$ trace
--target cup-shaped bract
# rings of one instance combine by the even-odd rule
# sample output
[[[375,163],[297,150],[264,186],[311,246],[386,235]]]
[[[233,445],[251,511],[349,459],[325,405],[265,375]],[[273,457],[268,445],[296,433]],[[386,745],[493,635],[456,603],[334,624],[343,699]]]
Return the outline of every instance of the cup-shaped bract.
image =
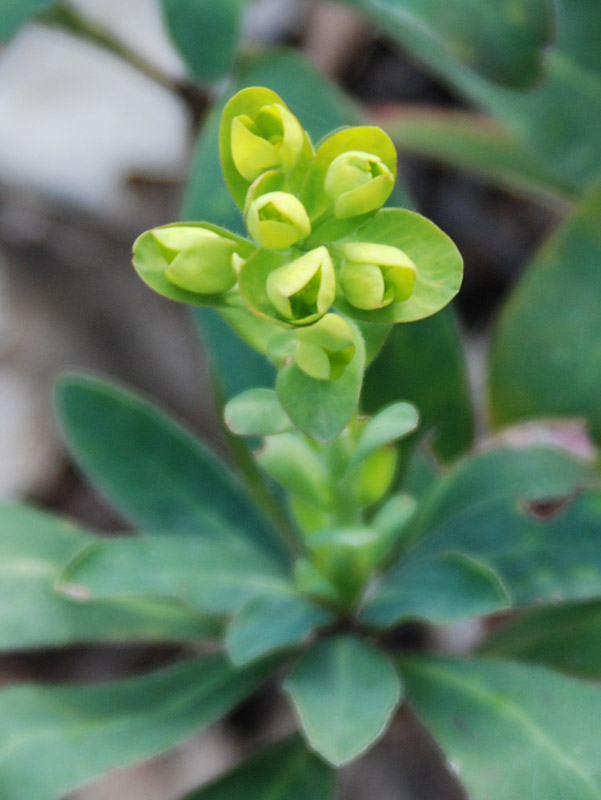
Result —
[[[253,239],[266,249],[273,250],[286,249],[307,237],[311,231],[311,225],[306,211],[300,200],[290,193],[282,191],[272,191],[250,200],[245,213],[245,221],[249,232]]]
[[[405,301],[411,296],[415,283],[417,272],[416,266],[406,253],[396,247],[377,243],[355,242],[343,245],[344,262],[340,272],[340,285],[346,299],[351,305],[359,309],[370,310],[382,308],[392,303]]]
[[[281,103],[263,105],[254,118],[245,113],[234,117],[231,123],[231,145],[232,159],[237,170],[246,180],[250,182],[267,170],[277,168],[287,172],[294,167],[302,151],[303,145],[303,129],[296,117]]]
[[[222,113],[219,138],[220,155],[225,181],[237,205],[243,209],[249,185],[267,170],[279,170],[295,185],[302,178],[303,164],[309,162],[313,155],[313,149],[309,139],[300,122],[276,93],[263,87],[248,87],[235,94],[226,105]]]
[[[325,316],[313,325],[296,332],[297,346],[294,358],[298,367],[310,376],[318,380],[331,381],[340,378],[346,367],[352,360],[355,350],[352,331],[347,321],[338,315],[332,313]]]
[[[197,305],[206,305],[224,308],[239,305],[239,295],[237,289],[238,278],[241,266],[257,248],[253,243],[215,225],[191,222],[170,224],[146,231],[137,238],[133,247],[133,264],[140,278],[153,290],[170,299]]]
[[[291,262],[274,270],[268,275],[266,283],[266,294],[279,316],[287,322],[297,325],[306,325],[316,321],[328,311],[334,300],[336,291],[334,268],[328,249],[322,246],[310,251]]]
[[[230,239],[225,238],[213,231],[197,227],[174,226],[154,229],[151,233],[169,264],[164,274],[170,282],[183,289],[200,294],[215,294],[226,292],[237,283],[239,261],[236,256],[236,243]]]
[[[338,155],[328,167],[325,177],[324,189],[333,206],[334,217],[341,219],[362,215],[381,208],[390,195],[394,187],[394,175],[384,161],[376,155],[357,150],[351,150]]]
[[[396,177],[396,150],[389,136],[379,128],[367,126],[358,126],[340,130],[325,139],[320,145],[309,170],[300,195],[313,223],[331,217],[348,223],[347,230],[351,230],[384,204],[393,190]]]

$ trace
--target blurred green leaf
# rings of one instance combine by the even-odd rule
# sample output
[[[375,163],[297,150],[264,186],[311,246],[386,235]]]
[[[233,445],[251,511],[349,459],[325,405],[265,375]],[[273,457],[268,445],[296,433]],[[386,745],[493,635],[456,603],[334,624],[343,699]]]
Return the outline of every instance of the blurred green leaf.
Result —
[[[293,429],[293,425],[280,403],[274,390],[260,387],[246,390],[229,401],[224,410],[225,423],[234,434],[246,436],[262,436],[286,432]]]
[[[235,670],[221,654],[188,661],[157,672],[112,683],[82,687],[20,686],[0,691],[0,770],[4,800],[53,800],[88,782],[108,768],[129,765],[151,757],[191,736],[230,710],[263,682],[274,668],[273,662],[258,664],[244,670]]]
[[[95,539],[67,520],[23,506],[3,505],[0,510],[0,649],[5,650],[32,647],[51,647],[82,643],[132,641],[167,641],[190,640],[216,636],[219,632],[215,623],[180,603],[162,598],[136,597],[81,603],[60,595],[54,589],[64,565]]]
[[[261,751],[245,761],[235,769],[221,777],[216,781],[187,796],[184,800],[231,800],[242,796],[247,800],[334,800],[335,790],[335,772],[309,751],[299,737],[293,737],[277,743]]]
[[[533,152],[536,162],[543,163],[558,183],[574,193],[578,193],[590,185],[601,171],[601,151],[596,133],[601,126],[601,91],[598,66],[598,44],[601,28],[601,4],[588,0],[558,0],[557,45],[546,53],[546,76],[532,91],[525,93],[499,87],[461,65],[441,47],[432,47],[427,35],[414,31],[410,41],[406,40],[405,45],[439,75],[441,79],[465,96],[470,102],[483,107],[523,144],[526,156]]]
[[[292,593],[287,596],[270,596],[266,594],[253,598],[236,613],[228,627],[225,639],[227,650],[234,664],[240,666],[274,651],[299,645],[306,641],[315,629],[334,621],[334,614],[296,593]]]
[[[554,172],[552,165],[535,150],[525,147],[516,137],[492,121],[472,112],[456,112],[429,110],[413,110],[407,105],[393,111],[387,107],[384,113],[371,118],[384,128],[401,151],[435,160],[479,175],[501,186],[527,195],[571,202],[577,195],[571,181],[566,181]]]
[[[339,766],[356,758],[383,734],[401,698],[402,689],[400,680],[390,661],[382,652],[363,640],[352,636],[339,636],[321,640],[303,655],[285,681],[284,688],[291,698],[310,746],[334,765]]]
[[[57,584],[57,591],[93,599],[143,596],[175,598],[202,612],[219,615],[234,612],[252,597],[263,594],[285,594],[290,590],[285,571],[276,563],[244,542],[230,536],[225,532],[221,540],[177,536],[161,537],[147,536],[143,538],[124,537],[94,542],[77,554],[61,574]]]
[[[593,465],[558,448],[547,446],[514,447],[500,446],[464,458],[439,477],[421,503],[414,534],[418,536],[432,530],[466,508],[494,500],[504,498],[525,501],[548,500],[569,496],[582,487],[599,481],[599,475]]]
[[[510,598],[499,575],[484,562],[457,552],[445,552],[434,557],[408,561],[405,565],[394,570],[395,582],[394,590],[389,590],[390,582],[386,580],[383,588],[374,596],[373,601],[368,598],[360,615],[361,620],[367,624],[385,627],[414,619],[430,621],[435,624],[443,624],[472,617],[489,614],[510,607]]]
[[[401,659],[399,665],[406,684],[408,700],[440,745],[471,797],[492,800],[599,800],[601,796],[601,763],[598,756],[598,744],[601,737],[601,689],[542,668],[480,659],[479,660],[422,659]]]
[[[416,408],[408,403],[398,402],[386,406],[368,421],[361,435],[357,448],[352,457],[349,467],[351,469],[378,449],[399,439],[414,431],[419,422],[419,416]]]
[[[550,416],[561,417],[577,416],[587,418],[594,437],[601,438],[601,406],[598,401],[601,390],[601,317],[598,299],[601,294],[601,228],[598,223],[601,212],[601,183],[584,198],[574,214],[555,233],[535,258],[511,296],[501,316],[493,340],[490,358],[490,405],[494,423],[498,425],[529,418]]]
[[[49,8],[56,3],[56,0],[0,0],[0,42],[5,42],[12,38],[21,26],[35,18],[35,16]]]
[[[282,553],[274,531],[235,478],[220,461],[188,432],[153,405],[130,392],[95,378],[66,376],[59,380],[57,394],[58,412],[68,444],[81,467],[110,500],[141,528],[156,533],[183,533],[220,540],[225,529],[273,553]]]
[[[439,557],[447,553],[460,553],[481,562],[494,570],[507,590],[512,605],[517,607],[564,600],[584,600],[601,596],[601,551],[599,547],[599,532],[601,525],[601,494],[590,492],[577,497],[549,518],[542,520],[510,498],[496,499],[472,505],[444,520],[384,575],[377,590],[365,604],[364,619],[378,620],[378,624],[389,625],[404,614],[407,602],[403,585],[404,575],[418,568],[422,561]],[[444,585],[434,584],[442,599],[447,596]]]
[[[161,0],[162,10],[170,35],[183,58],[192,77],[199,81],[213,81],[224,76],[231,68],[235,58],[238,44],[242,31],[243,14],[248,4],[248,0],[180,0]]]
[[[320,380],[309,376],[294,363],[283,367],[278,374],[276,382],[276,390],[282,406],[296,426],[308,436],[322,442],[334,439],[348,423],[355,412],[360,394],[365,362],[365,347],[358,327],[350,324],[355,350],[352,360],[345,368],[341,376],[333,380]]]
[[[471,70],[479,73],[491,80],[518,89],[530,88],[541,75],[544,49],[549,45],[553,30],[553,6],[546,0],[482,0],[476,4],[467,0],[352,0],[403,46],[419,55],[426,49],[439,49]]]
[[[487,656],[537,663],[587,678],[599,679],[601,675],[601,600],[585,603],[564,604],[533,609],[524,613],[493,631],[479,651]]]
[[[469,447],[473,436],[473,421],[466,365],[457,321],[450,307],[431,317],[408,325],[395,325],[386,343],[366,374],[362,397],[363,411],[376,412],[384,404],[399,400],[407,400],[417,407],[421,419],[421,431],[434,430],[434,449],[441,458],[448,460],[458,455]]]

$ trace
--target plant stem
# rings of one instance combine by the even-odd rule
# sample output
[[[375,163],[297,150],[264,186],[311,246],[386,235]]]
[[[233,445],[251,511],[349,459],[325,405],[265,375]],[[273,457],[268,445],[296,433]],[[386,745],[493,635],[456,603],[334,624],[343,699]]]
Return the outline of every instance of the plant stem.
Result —
[[[193,83],[172,78],[131,48],[107,28],[82,14],[66,3],[59,3],[37,17],[38,21],[49,26],[60,29],[94,44],[112,53],[126,62],[148,78],[181,97],[187,105],[195,123],[202,117],[209,103],[208,94]]]

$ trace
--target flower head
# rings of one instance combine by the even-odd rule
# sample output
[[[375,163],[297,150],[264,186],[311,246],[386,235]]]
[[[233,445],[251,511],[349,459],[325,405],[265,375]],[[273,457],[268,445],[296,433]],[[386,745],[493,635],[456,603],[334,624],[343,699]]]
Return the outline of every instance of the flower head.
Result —
[[[290,171],[296,163],[302,151],[304,138],[302,127],[296,117],[283,105],[276,103],[262,106],[254,118],[244,113],[234,117],[231,123],[231,153],[233,162],[240,175],[250,182],[264,172],[271,169],[281,169],[285,172]]]
[[[308,324],[318,319],[328,311],[335,297],[335,279],[334,270],[330,255],[326,247],[321,246],[306,253],[302,256],[270,273],[267,279],[266,290],[268,298],[282,318],[295,324]]]
[[[275,250],[288,248],[309,235],[311,231],[311,224],[305,208],[298,198],[288,192],[274,191],[262,195],[250,201],[246,210],[245,218],[247,227],[250,234],[263,248]]]
[[[229,290],[236,284],[238,277],[238,268],[240,259],[236,252],[236,242],[209,230],[198,226],[173,225],[157,228],[150,232],[160,248],[168,267],[164,274],[172,284],[189,291],[202,294],[218,294]]]
[[[333,203],[334,214],[337,218],[344,219],[374,211],[383,205],[392,191],[394,184],[394,176],[382,159],[375,155],[361,151],[349,150],[339,155],[331,162],[326,173],[324,188],[327,195]]]
[[[325,316],[313,325],[296,331],[297,346],[294,358],[298,367],[310,376],[318,380],[335,380],[340,377],[354,356],[355,350],[351,327],[342,317],[332,313]]]
[[[412,294],[417,272],[415,264],[402,250],[393,246],[373,243],[356,242],[344,245],[342,249],[345,257],[345,262],[340,272],[341,287],[348,302],[357,308],[367,310],[382,308],[394,302],[400,302],[409,298]]]

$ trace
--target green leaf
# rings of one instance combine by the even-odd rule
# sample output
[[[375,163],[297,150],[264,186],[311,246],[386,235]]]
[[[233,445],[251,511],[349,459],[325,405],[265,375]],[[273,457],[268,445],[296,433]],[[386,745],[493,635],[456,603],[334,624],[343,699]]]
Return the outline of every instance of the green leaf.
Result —
[[[335,617],[331,612],[295,593],[285,596],[277,597],[265,595],[255,597],[242,607],[234,616],[227,630],[225,643],[229,654],[234,664],[241,666],[255,659],[277,650],[300,645],[306,641],[315,629],[333,621]]]
[[[132,538],[124,537],[94,542],[76,556],[66,567],[57,584],[57,590],[83,598],[125,598],[134,596],[169,597],[179,599],[194,608],[210,614],[233,613],[252,597],[265,593],[285,594],[289,590],[285,573],[278,564],[245,543],[225,533],[221,540],[182,536]]]
[[[550,168],[548,163],[535,151],[524,146],[517,137],[492,121],[472,112],[426,111],[414,111],[404,105],[392,116],[390,110],[374,120],[384,128],[400,150],[469,171],[485,178],[502,187],[530,196],[571,201],[575,198],[574,187],[570,181],[565,181]]]
[[[388,340],[366,374],[362,396],[363,409],[368,412],[377,412],[383,404],[402,399],[411,402],[420,411],[422,431],[434,430],[434,451],[446,461],[465,451],[471,443],[473,435],[473,419],[466,365],[458,325],[452,309],[447,308],[432,317],[407,325],[395,325]],[[437,380],[431,380],[434,373]]]
[[[517,420],[545,416],[561,417],[574,416],[585,417],[589,422],[592,434],[601,439],[601,408],[596,399],[601,392],[601,321],[597,299],[601,292],[601,231],[598,222],[601,211],[601,183],[583,199],[573,216],[560,227],[535,258],[511,296],[501,316],[493,341],[490,359],[490,404],[494,422],[498,425]]]
[[[299,737],[291,737],[267,748],[248,759],[235,769],[221,777],[216,781],[187,796],[184,800],[230,800],[243,797],[247,800],[334,800],[335,792],[335,772],[309,751]]]
[[[21,686],[0,691],[0,717],[2,728],[0,739],[0,767],[4,800],[53,800],[88,782],[108,768],[129,765],[154,756],[191,736],[227,712],[260,685],[274,668],[274,662],[258,664],[244,670],[235,670],[222,655],[184,662],[158,672],[113,683],[81,687]]]
[[[553,30],[552,5],[546,0],[481,0],[477,3],[462,0],[353,0],[370,16],[381,25],[388,35],[394,37],[406,48],[420,56],[429,50],[441,50],[447,55],[491,80],[518,89],[529,88],[540,77],[544,50],[551,41]]]
[[[293,425],[280,403],[274,390],[266,388],[253,388],[245,391],[230,400],[224,410],[224,414],[226,425],[234,434],[246,436],[263,436],[286,432],[293,429]]]
[[[162,0],[161,4],[166,24],[176,46],[185,61],[191,76],[197,81],[213,81],[224,76],[231,69],[242,30],[243,14],[249,0],[221,0],[217,3],[210,0]]]
[[[601,764],[598,757],[598,743],[601,737],[601,689],[542,668],[476,659],[470,661],[425,659],[401,659],[400,668],[406,684],[408,700],[444,750],[471,797],[492,800],[514,800],[521,797],[530,800],[598,800],[601,796]]]
[[[77,603],[55,592],[55,585],[65,564],[95,539],[68,521],[24,506],[2,505],[0,512],[0,650],[34,647],[53,647],[81,643],[132,641],[166,641],[193,640],[208,637],[212,638],[219,632],[215,623],[186,607],[182,603],[161,598],[138,597]]]
[[[0,42],[5,42],[12,38],[17,32],[20,27],[31,20],[37,15],[49,8],[57,1],[55,0],[0,0]]]
[[[360,617],[362,621],[372,625],[387,626],[410,620],[426,620],[436,624],[443,624],[467,618],[488,614],[508,608],[510,604],[509,595],[499,575],[484,562],[457,552],[446,552],[432,558],[419,560],[408,560],[405,566],[395,570],[395,585],[393,590],[389,590],[390,582],[385,585],[372,601],[368,598]]]
[[[597,679],[601,676],[601,602],[597,600],[586,603],[563,604],[538,608],[525,612],[494,631],[479,650],[488,656],[537,663],[580,676]]]
[[[290,418],[300,430],[308,436],[322,442],[334,439],[348,423],[356,410],[360,394],[365,362],[365,347],[359,329],[351,323],[350,328],[352,332],[355,351],[352,359],[340,377],[334,380],[320,380],[310,377],[294,363],[284,367],[279,371],[276,382],[276,389],[280,402]]]
[[[321,640],[303,656],[285,681],[284,688],[291,698],[310,746],[336,766],[349,762],[363,752],[383,734],[401,698],[401,683],[389,659],[380,651],[366,642],[353,636],[341,636]]]
[[[541,501],[569,496],[584,485],[598,482],[598,474],[591,463],[575,457],[564,450],[549,446],[514,447],[500,446],[464,458],[456,464],[438,479],[422,502],[414,534],[421,535],[443,523],[457,513],[475,505],[502,498],[530,501]]]
[[[362,310],[350,305],[342,297],[337,300],[337,305],[344,314],[367,322],[390,323],[420,320],[439,311],[451,301],[460,288],[463,269],[462,258],[452,240],[431,222],[417,213],[404,209],[383,209],[344,239],[343,242],[362,242],[379,243],[399,248],[407,254],[417,267],[417,275],[412,294],[406,301],[396,302],[383,308],[374,310]]]
[[[399,560],[383,577],[378,590],[367,603],[362,616],[384,626],[395,622],[397,603],[400,615],[405,614],[406,600],[402,583],[405,573],[416,568],[421,560],[439,557],[448,552],[459,553],[482,562],[497,573],[508,593],[513,605],[517,607],[564,600],[585,600],[601,596],[601,553],[598,545],[601,520],[601,493],[583,493],[549,519],[540,519],[512,499],[497,499],[471,506],[443,521],[427,536],[421,540],[407,556]]]
[[[357,448],[349,464],[350,470],[378,449],[399,439],[414,431],[419,422],[418,410],[409,403],[397,402],[384,408],[369,420],[361,435]]]
[[[86,377],[63,377],[58,385],[57,404],[60,418],[67,441],[79,464],[111,501],[141,528],[155,532],[184,533],[218,540],[227,529],[273,553],[281,552],[271,527],[233,476],[220,461],[183,428],[150,403],[129,392],[100,380]]]

